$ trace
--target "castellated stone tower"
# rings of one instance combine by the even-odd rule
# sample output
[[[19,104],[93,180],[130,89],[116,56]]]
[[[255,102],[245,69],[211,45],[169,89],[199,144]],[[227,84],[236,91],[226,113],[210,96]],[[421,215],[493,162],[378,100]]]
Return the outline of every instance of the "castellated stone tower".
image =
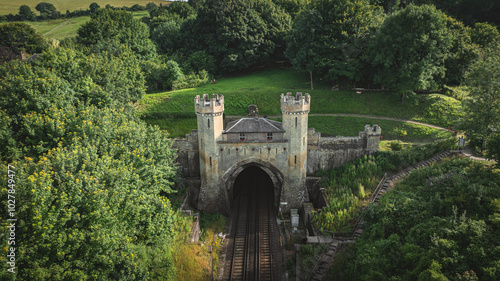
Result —
[[[281,100],[282,122],[285,133],[284,137],[288,142],[288,186],[283,186],[282,196],[282,201],[286,201],[289,206],[299,206],[304,202],[309,201],[306,185],[307,154],[308,152],[307,148],[308,142],[307,138],[308,132],[308,114],[310,110],[310,104],[311,98],[308,93],[304,95],[298,91],[294,97],[291,93],[281,94]]]
[[[218,168],[218,164],[219,154],[217,142],[222,139],[223,125],[224,99],[223,95],[219,96],[215,94],[210,99],[208,94],[204,94],[201,98],[198,94],[194,100],[198,126],[198,135],[200,170],[200,177],[202,189],[200,193],[199,209],[212,209],[214,205],[221,204],[218,199],[222,199],[219,193],[220,191],[217,185],[219,179]]]
[[[366,152],[369,154],[376,152],[379,148],[380,139],[381,135],[381,127],[376,124],[372,126],[368,125],[365,126],[364,132],[366,135]]]

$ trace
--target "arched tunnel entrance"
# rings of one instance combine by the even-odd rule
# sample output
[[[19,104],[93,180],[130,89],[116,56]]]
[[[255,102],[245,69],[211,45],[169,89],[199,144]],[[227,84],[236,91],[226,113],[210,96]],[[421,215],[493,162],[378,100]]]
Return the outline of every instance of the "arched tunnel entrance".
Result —
[[[281,278],[283,261],[281,256],[280,237],[276,219],[275,204],[275,192],[280,190],[273,181],[274,173],[269,173],[268,168],[252,164],[238,170],[232,186],[231,229],[231,236],[232,245],[229,249],[228,255],[232,258],[227,272],[227,280],[277,280]]]
[[[257,166],[250,166],[243,170],[236,178],[234,182],[233,191],[233,202],[237,202],[241,199],[245,200],[245,198],[248,200],[260,200],[264,199],[274,201],[274,186],[272,181],[268,174]]]

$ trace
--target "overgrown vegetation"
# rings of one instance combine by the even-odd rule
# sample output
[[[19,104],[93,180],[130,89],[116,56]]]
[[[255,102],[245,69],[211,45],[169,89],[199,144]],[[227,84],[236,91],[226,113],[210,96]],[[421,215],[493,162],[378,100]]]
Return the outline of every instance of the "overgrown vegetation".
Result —
[[[455,138],[441,140],[434,143],[410,148],[399,151],[392,151],[378,152],[371,156],[365,156],[347,164],[339,168],[335,168],[329,171],[322,171],[317,173],[322,179],[322,185],[325,189],[325,193],[328,199],[329,205],[313,215],[313,223],[318,229],[322,230],[340,232],[350,231],[355,221],[358,217],[361,207],[368,203],[368,199],[380,181],[385,172],[394,172],[414,164],[427,158],[444,150],[449,149],[455,145]]]
[[[202,235],[198,243],[187,243],[187,239],[190,233],[185,232],[178,236],[180,238],[175,245],[172,254],[175,267],[177,271],[175,280],[184,281],[198,281],[211,280],[212,275],[211,267],[213,264],[213,277],[218,276],[218,269],[221,261],[222,239],[218,234],[225,231],[226,219],[223,215],[219,215],[201,214],[200,224],[202,231]],[[208,247],[212,247],[212,252],[211,254]]]
[[[337,259],[337,264],[327,276],[332,280],[498,280],[500,260],[499,220],[500,210],[498,191],[500,180],[498,170],[487,169],[481,164],[465,158],[455,158],[440,164],[416,170],[397,185],[379,201],[379,205],[370,207],[365,219],[367,225],[362,236],[356,240],[356,244],[341,257]]]

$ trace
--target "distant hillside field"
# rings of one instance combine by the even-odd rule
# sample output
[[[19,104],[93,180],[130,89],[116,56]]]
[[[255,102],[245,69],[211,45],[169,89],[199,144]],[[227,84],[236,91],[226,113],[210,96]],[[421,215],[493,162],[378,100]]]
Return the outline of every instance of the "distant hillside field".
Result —
[[[49,20],[37,22],[32,22],[26,21],[26,23],[30,24],[36,31],[40,33],[46,38],[53,38],[61,40],[69,37],[73,37],[77,36],[77,30],[85,23],[90,20],[90,16],[85,16],[81,17],[77,17],[69,19],[63,18],[65,19]],[[138,12],[132,12],[135,18],[139,19],[145,16],[149,16],[147,11],[140,11]]]
[[[20,5],[26,5],[30,6],[37,16],[39,13],[35,9],[36,5],[41,2],[46,2],[51,3],[55,6],[57,10],[63,14],[65,14],[67,10],[72,11],[81,9],[85,10],[89,8],[90,4],[94,2],[98,4],[102,7],[104,7],[108,4],[115,7],[121,7],[125,6],[130,7],[137,4],[144,6],[148,3],[152,2],[158,4],[162,3],[167,4],[171,1],[143,0],[76,0],[78,1],[70,0],[28,0],[16,1],[0,0],[0,15],[13,14],[18,14]]]

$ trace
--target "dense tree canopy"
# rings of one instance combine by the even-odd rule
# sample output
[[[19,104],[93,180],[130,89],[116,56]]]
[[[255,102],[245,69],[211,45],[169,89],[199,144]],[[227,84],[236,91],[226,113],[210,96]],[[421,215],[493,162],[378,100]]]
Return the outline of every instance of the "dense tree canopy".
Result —
[[[0,24],[0,46],[5,46],[11,49],[14,53],[19,54],[21,50],[25,50],[28,54],[32,54],[42,52],[45,48],[44,39],[42,35],[36,32],[34,28],[27,24],[14,22],[15,23],[10,23]]]
[[[365,217],[367,224],[365,231],[345,257],[336,259],[341,262],[334,274],[338,280],[498,280],[500,270],[499,231],[500,199],[497,191],[500,180],[497,174],[479,164],[467,159],[455,159],[442,164],[413,171],[409,176],[381,199],[378,206],[372,206]]]
[[[295,66],[320,73],[322,78],[337,83],[342,87],[352,87],[355,81],[359,81],[363,75],[366,48],[376,29],[382,23],[382,11],[376,7],[371,5],[366,1],[353,1],[349,0],[331,1],[318,0],[312,2],[310,7],[304,10],[296,17],[294,27],[288,38],[288,48],[286,52],[287,56]]]
[[[24,115],[33,112],[42,112],[51,107],[62,108],[72,105],[76,102],[73,91],[69,83],[52,72],[42,67],[35,67],[17,60],[3,65],[0,69],[0,91],[3,95],[0,95],[0,108],[6,112],[11,119],[11,126],[15,131],[19,130]]]
[[[61,15],[60,14],[52,3],[44,2],[40,2],[40,3],[36,5],[35,9],[40,12],[40,16],[42,19],[46,19],[48,18],[50,19],[57,18]]]
[[[40,60],[34,63],[56,72],[58,76],[63,78],[67,81],[72,84],[77,96],[80,100],[90,102],[97,105],[104,106],[109,106],[117,104],[122,105],[137,101],[142,97],[146,90],[144,77],[141,71],[138,59],[129,49],[120,47],[116,55],[111,55],[106,52],[92,54],[88,56],[79,51],[60,47],[56,49],[48,51],[41,55]]]
[[[419,5],[430,4],[435,6],[447,14],[456,18],[459,20],[464,22],[469,25],[479,22],[496,22],[496,25],[500,23],[497,16],[500,9],[500,2],[493,0],[396,0],[370,0],[373,4],[381,5],[389,12],[397,11],[411,4]]]
[[[270,0],[264,0],[252,2],[239,0],[232,1],[208,0],[199,8],[196,18],[183,24],[182,32],[185,36],[185,50],[191,53],[202,50],[213,56],[222,72],[227,72],[246,68],[269,58],[275,51],[277,45],[284,41],[284,31],[289,28],[290,19],[281,8],[276,8]],[[264,5],[271,14],[261,14],[259,9],[265,9],[259,5]]]
[[[157,44],[157,48],[159,52],[166,53],[173,53],[180,48],[182,43],[181,38],[181,27],[179,23],[171,19],[157,25],[151,34],[151,39]]]
[[[148,59],[154,57],[157,52],[153,43],[149,38],[149,30],[147,26],[139,20],[135,19],[131,13],[126,11],[107,9],[98,9],[95,13],[91,15],[91,20],[84,24],[78,31],[77,42],[84,45],[89,46],[100,44],[115,40],[124,45],[129,46],[132,51],[140,58]]]
[[[452,39],[446,27],[446,20],[445,15],[433,6],[427,5],[420,6],[410,5],[405,8],[390,15],[385,19],[384,23],[378,31],[370,46],[373,65],[379,68],[375,76],[376,81],[398,92],[404,93],[419,89],[423,90],[435,88],[436,77],[441,77],[445,74],[444,62],[448,54]]]
[[[273,0],[274,3],[284,8],[285,11],[293,18],[304,8],[312,1],[310,0]]]
[[[28,5],[21,5],[19,9],[19,13],[20,20],[24,21],[25,20],[31,21],[36,19],[36,15],[35,14]]]
[[[487,47],[491,44],[496,44],[500,42],[500,33],[497,27],[491,25],[487,23],[475,23],[473,31],[472,29],[471,35],[472,41],[482,47]]]
[[[156,128],[147,126],[122,110],[101,109],[81,105],[60,109],[52,107],[44,112],[34,112],[25,116],[25,122],[31,126],[26,128],[31,135],[43,142],[51,137],[60,139],[58,147],[40,155],[38,160],[27,157],[22,160],[11,163],[15,168],[15,177],[18,188],[15,193],[17,206],[16,215],[19,223],[16,228],[17,278],[25,280],[60,280],[77,279],[122,280],[126,278],[145,279],[156,277],[159,272],[163,274],[161,278],[169,278],[173,272],[169,243],[174,233],[174,217],[166,195],[171,192],[172,179],[175,174],[174,157],[165,134]],[[15,276],[6,270],[5,253],[3,249],[0,279],[9,280]],[[7,166],[2,163],[3,180],[7,180]],[[6,218],[6,208],[0,210],[0,217]],[[6,199],[7,189],[1,189],[1,196]],[[6,228],[3,224],[0,233],[4,235]]]
[[[444,63],[446,70],[445,76],[442,78],[443,80],[438,82],[439,84],[454,85],[459,85],[464,82],[464,76],[470,65],[478,56],[478,46],[473,43],[472,37],[474,33],[472,29],[466,26],[462,23],[452,18],[447,17],[447,28],[452,37],[452,42]]]
[[[486,143],[487,139],[491,134],[500,132],[500,46],[494,45],[482,54],[480,59],[473,64],[470,71],[467,75],[467,84],[470,90],[469,99],[465,101],[465,113],[460,125],[471,134],[475,134],[479,136],[483,139],[483,148],[486,148]]]

